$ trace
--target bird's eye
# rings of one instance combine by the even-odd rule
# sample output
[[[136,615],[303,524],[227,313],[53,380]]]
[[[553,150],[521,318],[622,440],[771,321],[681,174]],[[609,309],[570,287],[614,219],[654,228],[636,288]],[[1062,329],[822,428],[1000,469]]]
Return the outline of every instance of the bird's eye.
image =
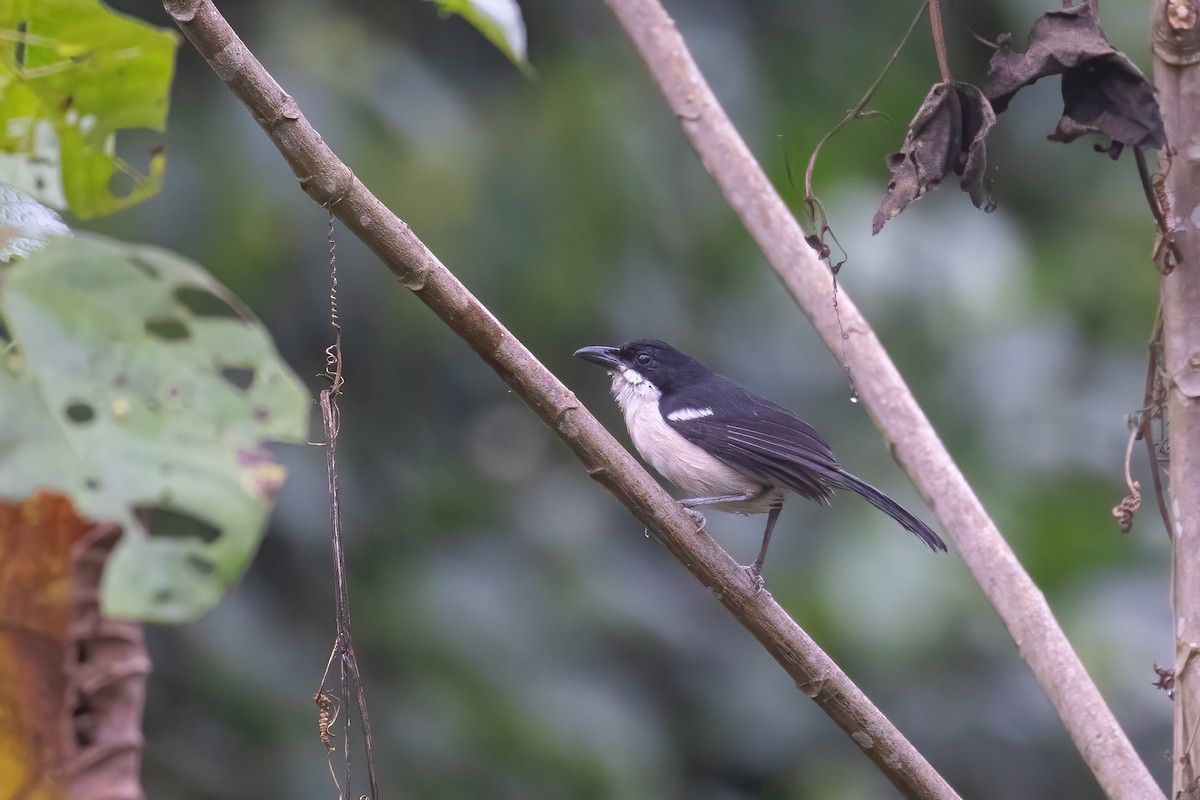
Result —
[[[644,352],[636,355],[636,360],[639,365],[645,366],[651,364],[652,358],[650,354]]]

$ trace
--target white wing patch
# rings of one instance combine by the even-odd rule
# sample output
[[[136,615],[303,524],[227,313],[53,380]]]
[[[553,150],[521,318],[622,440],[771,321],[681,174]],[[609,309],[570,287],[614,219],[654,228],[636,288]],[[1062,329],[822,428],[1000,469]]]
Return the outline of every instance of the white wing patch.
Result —
[[[671,412],[667,415],[667,419],[672,421],[681,422],[712,416],[714,411],[710,408],[702,408],[698,409],[692,408],[683,408]]]

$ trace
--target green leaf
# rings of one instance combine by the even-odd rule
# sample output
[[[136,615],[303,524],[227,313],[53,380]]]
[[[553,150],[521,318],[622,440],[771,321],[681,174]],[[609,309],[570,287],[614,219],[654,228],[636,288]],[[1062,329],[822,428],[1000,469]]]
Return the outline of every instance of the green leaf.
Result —
[[[284,470],[263,447],[266,441],[302,441],[311,399],[276,351],[267,332],[232,294],[196,265],[163,250],[94,239],[55,239],[37,254],[8,268],[3,275],[2,311],[13,339],[0,370],[0,496],[23,499],[39,488],[68,494],[84,516],[120,524],[126,533],[105,569],[102,603],[107,614],[165,622],[187,621],[209,609],[246,568],[256,550]]]
[[[481,33],[496,47],[527,74],[531,73],[526,54],[526,31],[520,8],[515,0],[430,0],[436,3],[441,14],[461,16]]]
[[[111,213],[155,195],[162,186],[166,159],[160,149],[145,148],[133,157],[147,160],[146,172],[118,155],[118,141],[135,129],[164,131],[178,35],[111,11],[96,0],[6,0],[0,3],[0,181],[16,185],[51,207],[68,208],[81,219]]]

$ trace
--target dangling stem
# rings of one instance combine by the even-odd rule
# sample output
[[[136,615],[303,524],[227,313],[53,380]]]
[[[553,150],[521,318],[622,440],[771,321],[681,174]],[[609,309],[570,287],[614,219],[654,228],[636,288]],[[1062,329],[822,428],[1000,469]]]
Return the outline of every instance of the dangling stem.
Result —
[[[932,37],[941,77],[943,83],[950,83],[952,79],[948,64],[940,5],[940,0],[929,0],[929,14]]]

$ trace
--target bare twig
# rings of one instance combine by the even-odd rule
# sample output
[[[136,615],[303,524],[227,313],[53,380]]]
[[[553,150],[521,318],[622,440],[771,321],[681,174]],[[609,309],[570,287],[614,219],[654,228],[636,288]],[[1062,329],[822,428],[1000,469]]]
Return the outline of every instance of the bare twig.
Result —
[[[918,9],[901,40],[878,75],[859,101],[853,108],[847,110],[840,121],[819,140],[810,157],[806,168],[804,196],[806,210],[810,221],[821,229],[821,242],[829,227],[823,205],[815,195],[812,188],[812,180],[816,162],[820,152],[825,143],[850,121],[878,114],[878,112],[866,112],[865,108],[888,73],[909,39],[929,3],[924,1]]]
[[[805,694],[826,712],[908,798],[957,798],[947,783],[767,592],[758,592],[748,576],[709,536],[697,533],[691,517],[658,485],[579,402],[433,255],[407,225],[375,198],[327,146],[288,96],[254,57],[209,0],[164,0],[164,8],[218,75],[251,112],[300,179],[300,185],[318,204],[329,205],[340,221],[375,252],[398,279],[465,340],[572,450],[592,477],[609,489],[645,525],[656,532],[662,542],[770,652]],[[327,391],[322,394],[323,411],[328,402]],[[336,414],[324,414],[336,424]]]
[[[807,215],[811,223],[819,229],[819,233],[807,238],[806,242],[815,248],[822,259],[828,259],[828,246],[825,240],[826,234],[830,235],[843,253],[843,260],[835,264],[830,261],[830,268],[833,276],[832,289],[832,304],[837,321],[841,340],[848,339],[840,316],[837,275],[848,256],[832,230],[823,204],[813,191],[812,182],[816,161],[824,144],[851,120],[880,115],[880,112],[869,112],[864,109],[903,49],[929,3],[925,0],[918,9],[901,40],[880,72],[855,107],[847,110],[840,121],[819,140],[810,157],[805,171],[804,202]],[[853,371],[843,345],[839,352],[842,364],[851,392],[851,402],[857,403],[859,398],[854,382]],[[792,178],[791,166],[784,153],[790,182]]]
[[[1160,258],[1160,271],[1168,275],[1181,260],[1181,256],[1175,240],[1175,230],[1166,215],[1170,209],[1164,209],[1155,188],[1155,183],[1150,173],[1143,148],[1134,146],[1134,154],[1141,185],[1158,229],[1160,238],[1160,246],[1163,252]]]
[[[1157,311],[1148,347],[1148,363],[1143,408],[1139,411],[1140,419],[1140,426],[1137,436],[1145,441],[1156,501],[1168,539],[1174,536],[1162,485],[1159,455],[1154,430],[1154,420],[1159,420],[1161,426],[1164,414],[1165,392],[1160,376],[1160,352],[1162,345],[1162,310],[1161,305]]]
[[[931,32],[940,74],[943,83],[950,83],[952,79],[948,63],[940,4],[940,0],[928,0]]]
[[[330,298],[330,321],[335,341],[325,350],[326,366],[325,375],[332,385],[320,393],[320,401],[325,439],[331,527],[331,538],[335,575],[336,636],[327,664],[314,699],[318,707],[318,722],[321,739],[330,758],[333,751],[330,728],[334,721],[329,712],[331,702],[324,691],[334,659],[339,663],[340,697],[351,698],[351,687],[360,719],[371,800],[378,798],[377,776],[374,769],[372,739],[367,705],[351,632],[351,621],[344,549],[340,518],[339,484],[336,457],[336,447],[340,426],[340,411],[336,400],[344,383],[337,291],[336,249],[334,213],[330,210],[328,237],[331,281]],[[339,783],[330,763],[330,770],[340,797],[351,789],[352,781],[350,733],[352,713],[347,707],[343,721],[343,757],[345,769],[344,783]],[[332,209],[342,198],[336,198],[325,204]]]
[[[360,720],[371,800],[378,798],[377,780],[373,763],[372,738],[366,700],[352,637],[344,549],[341,531],[336,459],[336,444],[340,420],[340,414],[333,389],[325,389],[319,395],[326,441],[327,470],[329,481],[331,525],[331,535],[335,572],[336,636],[329,660],[314,698],[320,710],[322,697],[334,661],[338,661],[340,680],[340,696],[344,698],[354,697]],[[343,754],[345,769],[344,790],[349,793],[351,786],[351,748],[349,740],[352,714],[348,706],[343,721]],[[328,747],[330,743],[322,736],[322,742]],[[340,362],[337,371],[340,376]]]
[[[843,291],[839,306],[849,339],[844,345],[856,371],[855,385],[897,459],[927,499],[1006,626],[1106,794],[1114,798],[1162,798],[1162,794],[1075,654],[1038,588],[1020,564],[960,472],[865,319]],[[804,234],[717,101],[674,24],[658,0],[607,0],[644,60],[710,174],[782,280],[834,353],[843,343],[828,299],[832,277],[805,240]]]
[[[995,41],[985,38],[975,31],[963,13],[957,2],[950,0],[950,5],[962,25],[977,42],[993,50],[999,49],[999,44]]]

